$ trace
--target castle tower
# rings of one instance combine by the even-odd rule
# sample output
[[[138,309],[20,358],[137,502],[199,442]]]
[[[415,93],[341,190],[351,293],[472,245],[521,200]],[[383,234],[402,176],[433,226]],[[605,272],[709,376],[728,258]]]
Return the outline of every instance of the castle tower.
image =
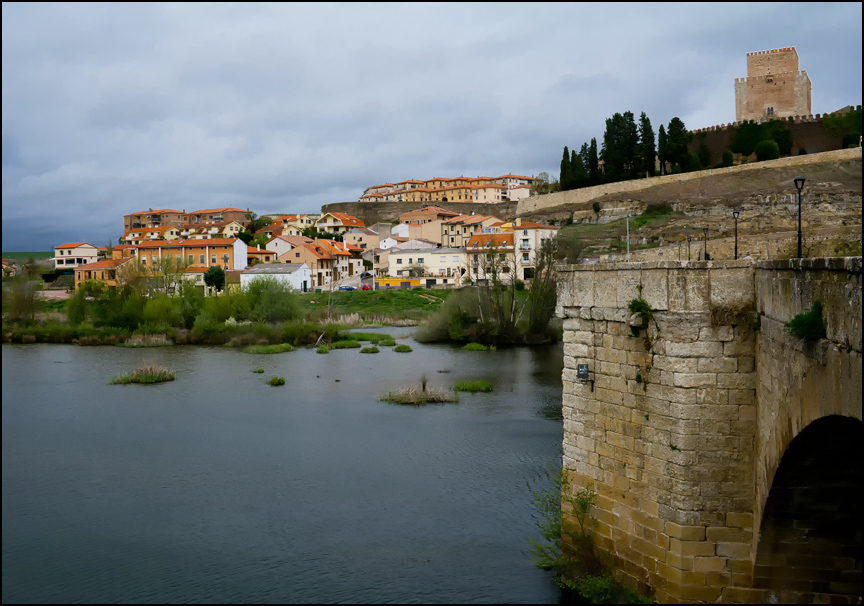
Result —
[[[799,71],[799,58],[794,46],[772,50],[747,53],[747,67],[748,73],[746,78],[735,78],[736,121],[751,120],[759,121],[799,115],[811,115],[811,82],[806,71]]]

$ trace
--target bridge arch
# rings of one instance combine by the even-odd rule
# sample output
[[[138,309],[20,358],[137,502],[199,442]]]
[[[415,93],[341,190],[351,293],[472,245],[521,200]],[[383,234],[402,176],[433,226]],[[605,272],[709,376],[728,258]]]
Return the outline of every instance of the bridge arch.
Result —
[[[818,601],[832,595],[832,602],[845,595],[851,604],[857,602],[862,592],[862,528],[860,512],[864,494],[864,474],[860,460],[860,448],[864,440],[864,423],[859,419],[837,415],[829,415],[816,420],[806,427],[793,439],[784,453],[773,479],[763,513],[756,548],[752,588],[769,590],[768,599],[781,602]]]

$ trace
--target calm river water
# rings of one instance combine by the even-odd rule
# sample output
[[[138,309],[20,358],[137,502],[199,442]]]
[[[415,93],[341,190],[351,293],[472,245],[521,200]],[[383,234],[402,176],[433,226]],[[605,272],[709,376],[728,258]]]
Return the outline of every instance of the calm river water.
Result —
[[[311,350],[260,356],[219,348],[189,347],[135,349],[57,345],[2,345],[2,602],[391,602],[555,603],[561,595],[548,574],[533,567],[526,537],[536,534],[537,515],[530,492],[550,486],[549,464],[561,461],[562,425],[560,415],[562,347],[470,352],[448,346],[416,344],[409,329],[383,329],[415,349],[402,355],[385,348],[376,356],[343,349],[322,356]],[[448,388],[459,379],[491,379],[494,393],[462,395],[459,403],[407,408],[378,401],[381,394],[412,382],[418,385],[424,370],[432,387]],[[109,377],[132,369],[146,358],[175,369],[176,381],[154,386],[107,386]],[[269,387],[265,381],[274,374],[286,377],[285,387]],[[249,372],[260,365],[265,374]]]

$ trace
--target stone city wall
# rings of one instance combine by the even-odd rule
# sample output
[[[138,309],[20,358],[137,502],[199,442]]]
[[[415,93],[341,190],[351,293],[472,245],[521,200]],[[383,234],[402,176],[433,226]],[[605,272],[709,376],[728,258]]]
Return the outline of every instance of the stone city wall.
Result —
[[[801,156],[792,156],[769,161],[752,163],[737,166],[670,175],[612,183],[538,196],[533,196],[519,201],[516,210],[517,216],[525,216],[535,212],[561,207],[569,207],[573,210],[590,210],[591,202],[605,195],[618,195],[623,193],[638,192],[658,185],[692,181],[715,175],[725,175],[742,173],[769,168],[797,166],[804,166],[817,163],[858,159],[862,157],[861,147],[852,149],[838,150]]]

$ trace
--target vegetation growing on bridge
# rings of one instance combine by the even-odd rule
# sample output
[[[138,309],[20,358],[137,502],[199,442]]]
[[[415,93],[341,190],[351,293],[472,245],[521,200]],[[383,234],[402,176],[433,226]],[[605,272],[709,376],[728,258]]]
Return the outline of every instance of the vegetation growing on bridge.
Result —
[[[806,313],[796,315],[793,319],[786,323],[785,326],[792,334],[801,337],[807,341],[814,342],[827,336],[827,328],[822,313],[822,305],[820,301],[814,301],[810,311]]]
[[[589,534],[590,528],[597,523],[592,513],[597,497],[592,484],[574,491],[565,470],[552,466],[553,485],[549,490],[532,493],[541,515],[538,525],[543,539],[529,538],[532,557],[537,567],[554,572],[556,581],[562,589],[575,593],[594,604],[649,604],[651,600],[618,584],[612,577],[604,554],[598,553]],[[570,515],[565,517],[562,510],[567,510]]]

